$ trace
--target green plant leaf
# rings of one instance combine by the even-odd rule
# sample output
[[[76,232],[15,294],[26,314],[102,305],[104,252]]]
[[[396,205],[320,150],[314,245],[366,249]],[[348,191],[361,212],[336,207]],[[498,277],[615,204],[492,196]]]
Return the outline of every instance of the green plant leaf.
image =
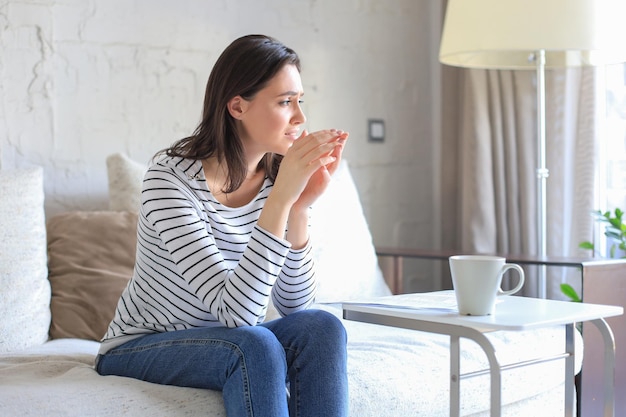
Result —
[[[582,242],[579,244],[579,248],[583,249],[594,250],[594,245],[592,242],[586,241],[584,242]]]
[[[619,208],[615,208],[613,212],[609,211],[602,212],[601,210],[592,211],[591,214],[594,218],[594,220],[604,226],[604,235],[607,240],[607,246],[609,244],[608,255],[611,259],[620,256],[626,259],[626,223],[622,222],[625,212]],[[583,242],[578,245],[582,249],[587,249],[591,250],[595,253],[595,246],[590,242]],[[622,253],[618,254],[617,249],[622,250]]]
[[[581,298],[579,296],[576,291],[571,285],[564,283],[563,282],[560,286],[562,293],[569,298],[574,302],[582,302]]]
[[[621,233],[617,232],[616,232],[612,229],[607,227],[606,231],[605,232],[605,236],[616,240],[620,240],[621,238]]]

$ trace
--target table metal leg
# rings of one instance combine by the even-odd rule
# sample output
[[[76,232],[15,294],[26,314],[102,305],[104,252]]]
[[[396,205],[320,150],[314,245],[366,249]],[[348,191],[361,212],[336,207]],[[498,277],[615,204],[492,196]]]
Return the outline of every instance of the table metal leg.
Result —
[[[604,319],[591,320],[591,321],[601,333],[604,343],[604,413],[604,417],[614,417],[615,413],[614,408],[614,393],[615,371],[615,342],[612,330],[610,328]]]
[[[489,363],[489,369],[491,390],[490,397],[490,417],[501,417],[501,367],[496,356],[494,347],[486,336],[482,333],[474,329],[455,326],[450,326],[455,329],[449,332],[451,339],[450,351],[452,356],[459,358],[460,353],[460,348],[458,343],[460,337],[476,342],[481,348],[486,355]],[[464,378],[464,375],[459,375],[459,384],[461,379]],[[456,395],[460,397],[460,387],[457,387],[459,391]],[[452,337],[455,337],[457,343],[453,343]],[[453,399],[451,391],[451,408]],[[461,359],[454,359],[459,362]],[[451,390],[453,389],[451,381]],[[451,357],[451,365],[453,360]]]
[[[457,336],[450,336],[450,417],[460,417],[460,338]]]
[[[575,366],[574,323],[565,325],[566,337],[565,343],[566,351],[568,355],[565,359],[565,417],[574,417],[574,409],[575,405],[574,400],[574,393],[575,389],[574,384],[575,370]]]

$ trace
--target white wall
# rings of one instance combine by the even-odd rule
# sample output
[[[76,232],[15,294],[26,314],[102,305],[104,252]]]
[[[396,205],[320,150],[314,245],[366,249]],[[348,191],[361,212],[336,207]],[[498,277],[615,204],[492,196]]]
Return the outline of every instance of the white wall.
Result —
[[[145,163],[154,152],[191,133],[199,119],[206,79],[217,56],[234,38],[247,33],[262,33],[275,36],[301,54],[308,130],[335,127],[352,133],[346,150],[376,244],[432,247],[437,209],[436,174],[438,119],[437,51],[441,12],[440,2],[431,0],[0,0],[0,169],[9,169],[36,164],[45,168],[46,208],[48,216],[64,210],[106,208],[107,192],[105,156],[121,151]],[[386,142],[378,145],[366,142],[366,118],[383,118],[386,122]]]

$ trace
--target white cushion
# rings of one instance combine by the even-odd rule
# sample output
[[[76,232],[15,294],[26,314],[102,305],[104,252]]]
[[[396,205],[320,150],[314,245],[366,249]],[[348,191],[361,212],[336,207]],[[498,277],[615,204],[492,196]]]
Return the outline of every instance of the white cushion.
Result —
[[[47,341],[50,322],[50,311],[49,307],[51,298],[50,287],[47,277],[47,260],[45,218],[44,209],[43,170],[38,168],[0,171],[0,260],[0,353],[24,349]]]
[[[318,285],[317,303],[339,302],[361,298],[391,295],[391,291],[384,280],[382,273],[379,267],[372,239],[356,187],[350,172],[348,162],[343,159],[327,190],[314,205],[311,223],[311,232]]]
[[[143,178],[146,171],[147,167],[137,162],[132,160],[125,155],[120,153],[116,153],[107,157],[106,161],[109,187],[109,209],[115,211],[128,211],[138,213],[140,205],[141,191]]]

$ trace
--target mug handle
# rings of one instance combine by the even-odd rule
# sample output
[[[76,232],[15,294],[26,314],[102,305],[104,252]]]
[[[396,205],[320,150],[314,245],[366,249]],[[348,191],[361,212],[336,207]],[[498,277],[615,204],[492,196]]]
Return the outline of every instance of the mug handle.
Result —
[[[507,270],[511,269],[515,269],[518,273],[518,284],[512,290],[505,291],[499,288],[498,295],[510,295],[514,294],[520,290],[523,286],[525,279],[524,272],[520,265],[516,264],[510,264],[508,263],[503,265],[501,272],[503,275]]]

